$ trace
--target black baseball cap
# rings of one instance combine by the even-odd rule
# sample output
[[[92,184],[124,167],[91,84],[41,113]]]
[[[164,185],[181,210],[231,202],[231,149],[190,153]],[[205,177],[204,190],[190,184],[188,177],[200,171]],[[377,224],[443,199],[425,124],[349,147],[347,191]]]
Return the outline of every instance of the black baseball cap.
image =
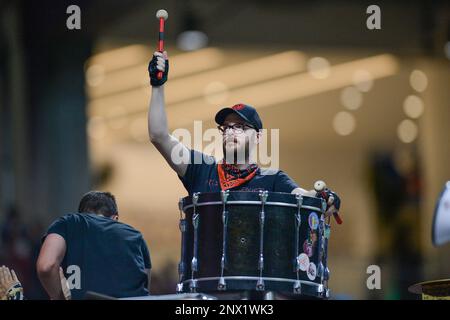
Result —
[[[220,110],[215,116],[215,120],[217,124],[222,125],[225,119],[229,114],[234,113],[239,116],[249,124],[253,126],[258,131],[264,128],[261,120],[255,108],[251,106],[242,103],[240,104],[236,104],[231,107],[227,107]]]

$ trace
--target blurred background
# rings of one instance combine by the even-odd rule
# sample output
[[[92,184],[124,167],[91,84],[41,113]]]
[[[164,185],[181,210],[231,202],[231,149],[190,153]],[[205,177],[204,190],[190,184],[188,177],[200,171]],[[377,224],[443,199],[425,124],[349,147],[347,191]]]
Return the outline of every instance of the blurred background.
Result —
[[[329,248],[330,288],[334,299],[416,299],[406,289],[413,283],[450,277],[450,245],[434,248],[431,243],[431,227],[435,203],[446,181],[450,179],[450,4],[445,1],[363,1],[223,0],[119,1],[115,0],[67,1],[4,1],[0,1],[0,263],[15,269],[29,299],[46,299],[34,269],[41,237],[51,222],[59,216],[76,211],[81,196],[90,189],[110,191],[117,197],[122,221],[142,231],[150,249],[153,267],[152,294],[175,293],[180,246],[178,199],[187,195],[176,175],[148,140],[146,119],[150,94],[147,65],[157,46],[158,24],[154,14],[162,7],[170,13],[166,26],[166,45],[170,61],[169,81],[166,85],[166,98],[170,129],[185,128],[192,130],[194,120],[202,120],[204,129],[214,127],[213,117],[220,108],[240,102],[256,106],[267,128],[280,129],[280,166],[304,188],[311,189],[316,180],[322,179],[341,196],[344,225],[333,224]],[[367,6],[377,4],[381,10],[381,30],[369,30],[366,26]],[[70,30],[66,27],[67,7],[74,4],[81,8],[81,30]],[[369,290],[366,284],[370,264],[381,267],[381,290]]]

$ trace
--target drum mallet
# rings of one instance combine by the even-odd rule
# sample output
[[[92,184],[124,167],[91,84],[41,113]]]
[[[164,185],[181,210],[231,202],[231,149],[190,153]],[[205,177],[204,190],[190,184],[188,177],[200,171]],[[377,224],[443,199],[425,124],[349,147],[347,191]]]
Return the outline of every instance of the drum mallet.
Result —
[[[163,53],[164,49],[164,32],[165,22],[168,18],[168,13],[165,9],[161,9],[157,11],[156,16],[156,17],[159,21],[159,32],[158,51]],[[162,71],[159,71],[157,75],[157,79],[162,79],[163,73]]]

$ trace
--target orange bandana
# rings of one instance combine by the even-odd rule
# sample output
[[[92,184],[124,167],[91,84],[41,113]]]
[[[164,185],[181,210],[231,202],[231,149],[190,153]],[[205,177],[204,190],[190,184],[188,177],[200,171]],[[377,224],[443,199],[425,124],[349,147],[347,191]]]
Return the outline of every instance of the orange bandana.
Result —
[[[240,170],[235,166],[231,164],[219,163],[217,166],[218,173],[220,184],[222,190],[227,190],[239,186],[252,179],[256,175],[258,168],[257,164],[253,164],[243,170]]]

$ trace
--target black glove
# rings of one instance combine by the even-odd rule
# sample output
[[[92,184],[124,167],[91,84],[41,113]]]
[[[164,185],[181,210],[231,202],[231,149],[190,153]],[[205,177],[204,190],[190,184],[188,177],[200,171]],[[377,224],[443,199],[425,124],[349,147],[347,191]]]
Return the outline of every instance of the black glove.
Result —
[[[168,58],[165,62],[165,70],[162,74],[162,78],[160,79],[157,78],[157,74],[161,71],[157,69],[157,56],[153,55],[152,59],[149,63],[148,69],[150,80],[151,85],[154,86],[160,86],[164,84],[167,81],[169,68],[169,63]]]
[[[324,191],[326,192],[327,198],[327,203],[331,195],[334,199],[334,202],[332,204],[336,209],[337,210],[339,211],[341,202],[340,197],[334,192],[328,189]]]
[[[339,214],[340,207],[341,203],[340,197],[334,192],[329,189],[325,189],[325,190],[318,192],[316,196],[321,198],[325,200],[327,204],[327,213],[332,213],[338,224],[342,224],[343,223],[342,219]],[[333,198],[333,202],[329,205],[329,201],[331,197]],[[332,207],[330,206],[334,206],[335,210],[331,211],[328,210]]]

